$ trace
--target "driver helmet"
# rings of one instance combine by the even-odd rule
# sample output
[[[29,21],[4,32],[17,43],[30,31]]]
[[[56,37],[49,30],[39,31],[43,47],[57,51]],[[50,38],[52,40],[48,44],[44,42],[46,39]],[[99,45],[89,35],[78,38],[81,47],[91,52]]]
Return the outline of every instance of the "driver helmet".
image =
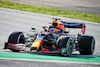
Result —
[[[52,33],[56,33],[56,29],[54,28],[50,28],[50,32]]]

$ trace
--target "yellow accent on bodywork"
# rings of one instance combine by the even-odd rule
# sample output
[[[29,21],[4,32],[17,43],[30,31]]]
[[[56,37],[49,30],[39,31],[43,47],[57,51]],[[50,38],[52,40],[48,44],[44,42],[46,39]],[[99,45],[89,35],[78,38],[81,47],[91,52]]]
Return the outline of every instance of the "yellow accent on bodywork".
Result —
[[[40,41],[35,41],[32,45],[31,47],[36,47],[37,49],[38,50],[40,46],[41,46]]]

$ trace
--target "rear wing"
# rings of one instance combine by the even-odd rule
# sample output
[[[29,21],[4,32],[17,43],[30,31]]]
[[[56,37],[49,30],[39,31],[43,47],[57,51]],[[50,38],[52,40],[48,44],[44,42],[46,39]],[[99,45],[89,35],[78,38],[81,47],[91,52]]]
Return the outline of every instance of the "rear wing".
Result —
[[[68,28],[80,28],[85,27],[85,24],[83,23],[78,23],[70,22],[72,23],[67,22],[63,22],[62,20],[63,25]]]
[[[84,35],[85,33],[86,27],[84,23],[78,23],[70,22],[72,23],[66,22],[61,21],[65,27],[70,28],[81,28],[82,30],[81,31]]]

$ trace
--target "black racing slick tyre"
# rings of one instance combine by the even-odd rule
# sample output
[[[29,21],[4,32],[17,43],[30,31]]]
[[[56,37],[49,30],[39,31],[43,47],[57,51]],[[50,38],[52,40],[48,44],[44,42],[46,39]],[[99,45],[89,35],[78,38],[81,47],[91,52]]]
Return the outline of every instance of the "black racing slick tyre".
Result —
[[[79,51],[81,55],[92,55],[94,53],[95,47],[95,38],[92,36],[81,36],[81,38],[79,42]]]
[[[12,32],[9,37],[8,39],[8,43],[17,44],[21,44],[19,43],[24,44],[25,44],[24,34],[21,32]],[[19,50],[9,49],[12,50],[14,52],[19,52]]]
[[[73,43],[71,37],[63,36],[62,36],[58,38],[57,43],[57,47],[60,48],[61,48],[61,55],[66,56],[71,56],[72,55],[73,47]]]
[[[24,44],[25,43],[24,34],[21,32],[15,32],[11,33],[8,39],[8,43],[17,44],[21,43]]]

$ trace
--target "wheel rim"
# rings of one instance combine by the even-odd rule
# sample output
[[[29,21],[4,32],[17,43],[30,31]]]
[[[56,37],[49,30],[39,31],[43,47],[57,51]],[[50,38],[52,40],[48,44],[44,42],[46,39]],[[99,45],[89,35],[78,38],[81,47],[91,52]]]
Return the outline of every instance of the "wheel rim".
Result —
[[[21,43],[19,42],[23,40],[22,37],[24,37],[24,35],[22,32],[18,37],[17,42],[17,44]]]
[[[69,57],[72,53],[73,49],[73,45],[71,40],[70,38],[68,42],[70,42],[65,45],[67,45],[66,49],[67,47],[67,53]]]
[[[93,37],[91,47],[91,52],[93,53],[95,49],[95,39]]]

